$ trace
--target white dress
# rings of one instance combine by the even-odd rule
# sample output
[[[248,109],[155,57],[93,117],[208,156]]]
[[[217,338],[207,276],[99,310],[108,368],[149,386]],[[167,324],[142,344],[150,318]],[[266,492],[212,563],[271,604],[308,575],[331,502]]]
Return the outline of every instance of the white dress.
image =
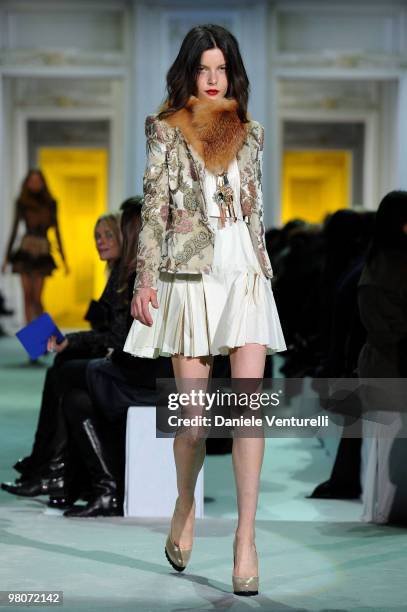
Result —
[[[243,219],[240,207],[240,181],[238,165],[235,158],[228,168],[229,182],[234,192],[234,206],[238,218],[236,222],[227,218],[225,228],[219,228],[219,209],[213,198],[216,188],[216,176],[207,170],[205,176],[205,197],[209,220],[215,232],[214,254],[212,272],[199,274],[160,272],[157,287],[158,310],[149,305],[154,325],[150,327],[134,320],[124,346],[125,351],[135,356],[153,358],[178,354],[194,357],[207,355],[228,354],[229,349],[251,343],[257,343],[267,346],[267,354],[287,350],[269,278],[265,277],[254,250],[247,225]]]

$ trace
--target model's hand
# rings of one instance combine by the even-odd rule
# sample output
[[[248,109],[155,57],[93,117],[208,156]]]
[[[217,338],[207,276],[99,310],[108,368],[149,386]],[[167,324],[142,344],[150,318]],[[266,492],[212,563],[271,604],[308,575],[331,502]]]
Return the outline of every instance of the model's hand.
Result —
[[[64,350],[65,350],[68,345],[68,339],[66,338],[60,343],[58,345],[56,336],[51,336],[48,340],[47,344],[47,348],[48,352],[51,352],[60,353]]]
[[[9,263],[7,259],[5,259],[2,265],[1,270],[2,274],[6,274],[5,273],[7,269],[7,267]]]
[[[131,305],[131,313],[134,318],[145,325],[151,326],[153,322],[149,309],[149,303],[151,302],[152,306],[157,309],[158,307],[157,294],[157,290],[150,288],[137,289],[133,297]]]

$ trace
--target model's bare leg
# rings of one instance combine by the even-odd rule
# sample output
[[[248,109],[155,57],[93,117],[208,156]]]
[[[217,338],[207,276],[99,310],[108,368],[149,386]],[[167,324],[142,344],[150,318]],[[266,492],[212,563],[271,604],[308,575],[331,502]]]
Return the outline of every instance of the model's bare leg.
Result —
[[[35,317],[33,305],[34,300],[33,289],[33,284],[32,277],[25,273],[21,273],[21,282],[23,294],[25,319],[27,324],[31,322]]]
[[[182,549],[188,549],[192,548],[195,509],[194,494],[197,478],[203,464],[205,456],[205,438],[200,431],[191,429],[176,435],[174,442],[174,454],[177,476],[178,497],[176,505],[176,511],[173,518],[171,535],[174,543]],[[201,379],[194,384],[194,389],[200,388],[206,390],[212,363],[212,357],[204,357],[194,358],[177,355],[172,358],[174,374],[179,392],[188,392],[191,385],[190,379]],[[187,410],[188,415],[203,414],[202,409]]]
[[[264,454],[264,438],[261,432],[256,432],[258,437],[244,437],[234,436],[232,456],[236,485],[238,514],[238,522],[236,534],[236,557],[233,575],[244,577],[259,575],[255,542],[255,524],[261,468]],[[230,356],[232,378],[243,378],[262,379],[264,375],[266,348],[259,344],[249,344],[232,350]]]
[[[33,276],[33,306],[34,316],[37,317],[41,315],[44,311],[42,301],[42,295],[44,284],[44,277],[37,275]]]

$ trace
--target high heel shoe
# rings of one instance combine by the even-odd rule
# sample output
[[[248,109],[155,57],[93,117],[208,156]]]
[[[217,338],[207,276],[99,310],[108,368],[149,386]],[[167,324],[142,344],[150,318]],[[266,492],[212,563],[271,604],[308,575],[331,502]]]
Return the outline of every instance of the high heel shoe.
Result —
[[[232,574],[233,591],[235,595],[244,596],[253,596],[258,595],[259,581],[259,576],[242,577],[236,576]],[[236,543],[234,539],[233,545],[234,561],[235,566],[236,552]]]
[[[186,567],[190,558],[192,549],[180,549],[179,546],[172,542],[170,534],[169,534],[166,541],[165,550],[165,554],[167,559],[173,568],[179,572],[183,572]]]
[[[172,540],[171,535],[172,529],[173,517],[171,521],[171,525],[170,532],[167,537],[165,548],[164,552],[167,559],[171,565],[176,571],[181,572],[185,569],[189,561],[192,552],[192,548],[188,549],[182,549],[176,544]]]

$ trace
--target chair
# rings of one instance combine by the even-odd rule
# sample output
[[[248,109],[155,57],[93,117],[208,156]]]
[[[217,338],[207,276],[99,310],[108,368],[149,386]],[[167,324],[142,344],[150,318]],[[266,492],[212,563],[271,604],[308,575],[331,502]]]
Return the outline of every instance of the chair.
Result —
[[[172,517],[177,496],[176,473],[173,452],[173,437],[161,438],[156,437],[156,410],[154,406],[131,406],[128,411],[127,417],[124,516],[129,517]],[[197,479],[195,494],[196,506],[196,518],[204,518],[204,504],[203,467]]]

